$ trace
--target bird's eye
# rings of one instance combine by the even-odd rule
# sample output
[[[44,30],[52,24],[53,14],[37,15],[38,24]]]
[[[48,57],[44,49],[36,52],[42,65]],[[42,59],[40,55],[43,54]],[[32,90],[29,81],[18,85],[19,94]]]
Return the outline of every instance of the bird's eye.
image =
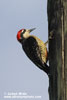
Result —
[[[22,34],[23,32],[25,30],[22,30]]]
[[[23,36],[23,35],[26,31],[26,29],[23,29],[20,35],[22,38]]]
[[[22,31],[23,35],[26,31],[26,29],[22,30]]]

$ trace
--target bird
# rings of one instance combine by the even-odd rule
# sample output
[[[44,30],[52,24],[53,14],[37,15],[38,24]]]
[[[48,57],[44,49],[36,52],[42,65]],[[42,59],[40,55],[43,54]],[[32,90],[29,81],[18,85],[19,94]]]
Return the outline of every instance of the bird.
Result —
[[[49,66],[47,65],[48,57],[47,45],[48,41],[44,43],[44,42],[37,37],[33,35],[29,34],[37,28],[33,28],[31,29],[22,29],[18,31],[17,35],[17,39],[19,43],[21,43],[23,49],[28,58],[39,68],[44,71],[48,76],[49,74]]]

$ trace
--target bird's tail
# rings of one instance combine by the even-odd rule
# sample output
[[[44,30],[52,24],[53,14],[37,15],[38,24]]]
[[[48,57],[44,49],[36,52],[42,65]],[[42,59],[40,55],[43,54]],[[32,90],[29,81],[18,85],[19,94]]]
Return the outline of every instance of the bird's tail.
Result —
[[[44,67],[41,69],[48,74],[46,75],[49,75],[49,70],[50,72],[49,67],[45,62],[44,64]]]

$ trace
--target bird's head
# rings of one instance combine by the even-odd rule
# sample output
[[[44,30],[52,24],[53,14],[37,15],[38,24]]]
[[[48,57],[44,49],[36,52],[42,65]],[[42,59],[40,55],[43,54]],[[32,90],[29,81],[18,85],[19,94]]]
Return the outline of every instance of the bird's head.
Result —
[[[27,39],[30,35],[30,31],[31,33],[34,29],[35,31],[35,28],[31,29],[27,30],[29,29],[22,29],[18,31],[17,35],[17,39],[20,43],[21,42],[25,39]]]

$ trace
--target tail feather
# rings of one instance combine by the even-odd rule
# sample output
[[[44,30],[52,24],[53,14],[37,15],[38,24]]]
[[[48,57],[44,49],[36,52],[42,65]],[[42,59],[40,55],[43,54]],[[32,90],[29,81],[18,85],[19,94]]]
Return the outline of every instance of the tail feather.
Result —
[[[44,66],[42,70],[48,74],[49,76],[49,70],[50,72],[49,66],[45,63],[44,62]]]

